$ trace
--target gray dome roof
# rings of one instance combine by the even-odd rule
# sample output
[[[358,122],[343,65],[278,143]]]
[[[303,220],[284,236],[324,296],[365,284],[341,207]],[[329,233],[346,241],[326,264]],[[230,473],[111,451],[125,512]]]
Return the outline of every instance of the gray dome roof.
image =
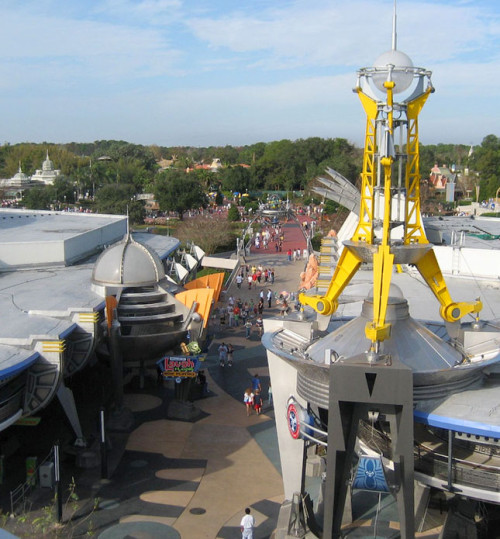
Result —
[[[30,182],[29,178],[19,167],[19,170],[11,179],[10,183],[14,185],[20,185],[25,184]]]
[[[165,277],[165,273],[162,262],[157,253],[147,246],[132,239],[128,234],[125,239],[105,250],[98,258],[93,269],[92,280],[94,284],[113,286],[136,287],[156,284]]]

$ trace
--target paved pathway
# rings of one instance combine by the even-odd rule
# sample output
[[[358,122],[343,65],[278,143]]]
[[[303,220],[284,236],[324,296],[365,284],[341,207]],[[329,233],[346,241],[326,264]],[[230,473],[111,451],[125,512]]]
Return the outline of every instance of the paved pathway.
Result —
[[[150,382],[143,391],[127,389],[125,403],[134,413],[137,426],[128,438],[123,455],[109,482],[94,482],[95,494],[101,498],[100,509],[92,517],[98,537],[120,539],[140,531],[142,537],[152,537],[229,539],[240,537],[239,523],[246,507],[250,506],[257,523],[254,538],[261,539],[270,537],[275,528],[283,493],[273,409],[265,399],[263,414],[247,417],[242,395],[255,373],[259,374],[266,398],[269,379],[266,354],[254,327],[250,339],[245,338],[244,328],[221,326],[217,317],[212,322],[212,340],[205,366],[210,394],[194,403],[202,412],[201,418],[192,422],[166,419],[165,396],[170,390],[168,386],[159,388]],[[231,286],[222,302],[224,307],[230,295],[245,301],[252,299],[257,303],[260,290],[270,288],[275,292],[297,290],[300,272],[304,269],[304,261],[289,262],[284,254],[267,250],[252,250],[247,263],[275,268],[275,285],[263,283],[254,288]],[[284,224],[286,247],[305,249],[305,241],[298,224]],[[233,367],[220,368],[216,350],[222,341],[231,342],[235,349]],[[280,314],[274,300],[271,309],[265,308],[264,316],[274,316]]]

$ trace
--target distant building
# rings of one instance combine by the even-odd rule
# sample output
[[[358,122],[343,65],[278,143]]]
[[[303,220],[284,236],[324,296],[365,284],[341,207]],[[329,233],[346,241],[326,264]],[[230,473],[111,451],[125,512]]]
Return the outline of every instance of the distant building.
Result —
[[[0,188],[4,190],[3,199],[14,200],[21,200],[23,191],[31,186],[31,178],[22,171],[21,163],[19,165],[19,170],[12,178],[8,179],[4,179],[0,180]]]
[[[54,163],[49,159],[48,149],[47,152],[46,158],[42,164],[42,170],[38,169],[32,177],[31,179],[33,182],[37,182],[42,183],[46,185],[53,185],[55,179],[61,174],[60,170],[54,168]]]
[[[447,183],[454,183],[456,179],[456,172],[452,170],[445,165],[439,167],[436,163],[431,170],[429,180],[436,190],[441,191],[445,191]]]

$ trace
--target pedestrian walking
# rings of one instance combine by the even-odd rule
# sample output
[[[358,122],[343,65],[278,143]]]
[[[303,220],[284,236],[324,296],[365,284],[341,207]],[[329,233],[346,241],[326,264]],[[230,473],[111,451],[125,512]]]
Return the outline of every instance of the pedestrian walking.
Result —
[[[252,275],[250,274],[248,274],[247,279],[248,287],[249,291],[252,287],[252,281],[253,283]]]
[[[243,276],[240,274],[239,273],[236,277],[236,282],[238,290],[239,289],[241,288],[241,285],[243,281]]]
[[[252,411],[254,395],[251,388],[247,388],[245,391],[243,400],[246,406],[247,416],[251,415]]]
[[[258,317],[255,324],[258,330],[258,333],[259,337],[262,337],[263,331],[263,321],[261,316]]]
[[[262,297],[259,301],[257,306],[258,314],[261,315],[263,314],[264,303]]]
[[[252,386],[251,388],[254,395],[257,390],[262,391],[262,389],[260,379],[258,374],[256,373],[252,379]]]
[[[250,319],[247,319],[246,323],[245,324],[246,335],[246,339],[249,339],[251,334],[252,323]]]
[[[255,526],[255,519],[251,513],[250,508],[247,507],[245,510],[245,514],[242,519],[240,524],[242,535],[242,539],[253,539],[253,530]]]
[[[268,289],[266,297],[268,304],[268,308],[271,308],[272,304],[272,299],[273,295],[271,290],[269,289]]]
[[[222,342],[218,349],[219,355],[220,366],[223,367],[225,366],[226,362],[228,349],[225,343],[223,342]]]
[[[261,391],[257,389],[254,396],[254,408],[258,416],[260,414],[262,410],[262,398],[260,392]]]
[[[230,368],[233,364],[233,355],[234,349],[232,345],[228,343],[227,348],[227,363]]]
[[[229,327],[234,327],[235,325],[234,308],[230,306],[228,306],[229,323]]]

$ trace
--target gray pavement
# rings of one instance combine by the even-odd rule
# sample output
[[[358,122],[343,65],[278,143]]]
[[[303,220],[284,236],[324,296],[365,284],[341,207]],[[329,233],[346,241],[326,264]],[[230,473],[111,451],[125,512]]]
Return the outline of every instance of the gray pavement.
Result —
[[[125,390],[125,404],[134,414],[134,428],[130,433],[110,432],[108,451],[108,479],[101,479],[100,466],[84,470],[76,469],[67,453],[63,459],[62,483],[66,485],[74,478],[79,499],[77,506],[65,505],[62,521],[73,520],[65,526],[69,536],[76,536],[90,532],[104,539],[119,539],[127,537],[144,537],[228,539],[240,537],[239,523],[246,507],[251,507],[257,523],[254,538],[261,539],[271,537],[276,526],[283,493],[273,409],[266,400],[269,377],[266,354],[255,327],[247,340],[243,326],[229,328],[214,318],[209,327],[210,344],[205,365],[209,391],[208,395],[193,402],[198,413],[190,422],[169,418],[169,406],[174,396],[174,385],[170,381],[158,384],[155,370],[148,371],[142,388],[138,376],[130,375]],[[234,283],[224,295],[218,307],[226,307],[229,296],[257,303],[260,290],[270,288],[273,292],[296,291],[304,261],[288,262],[286,255],[264,252],[247,256],[247,264],[259,264],[275,269],[275,281],[273,285],[263,282],[250,290],[245,285],[239,290]],[[74,387],[77,403],[87,395],[88,412],[83,419],[85,432],[95,431],[100,399],[97,388],[106,375],[96,368],[80,389]],[[265,400],[262,414],[247,417],[242,394],[256,372],[260,375]],[[233,367],[219,367],[217,349],[221,341],[231,342],[235,349]],[[55,418],[54,433],[46,421],[43,427],[49,447],[58,434],[57,429],[64,420],[54,404],[47,413]],[[51,489],[39,489],[35,493],[33,507],[50,504]],[[29,536],[32,530],[13,521],[6,528],[21,537]],[[265,302],[264,317],[280,315],[278,307],[274,301],[270,310]]]

